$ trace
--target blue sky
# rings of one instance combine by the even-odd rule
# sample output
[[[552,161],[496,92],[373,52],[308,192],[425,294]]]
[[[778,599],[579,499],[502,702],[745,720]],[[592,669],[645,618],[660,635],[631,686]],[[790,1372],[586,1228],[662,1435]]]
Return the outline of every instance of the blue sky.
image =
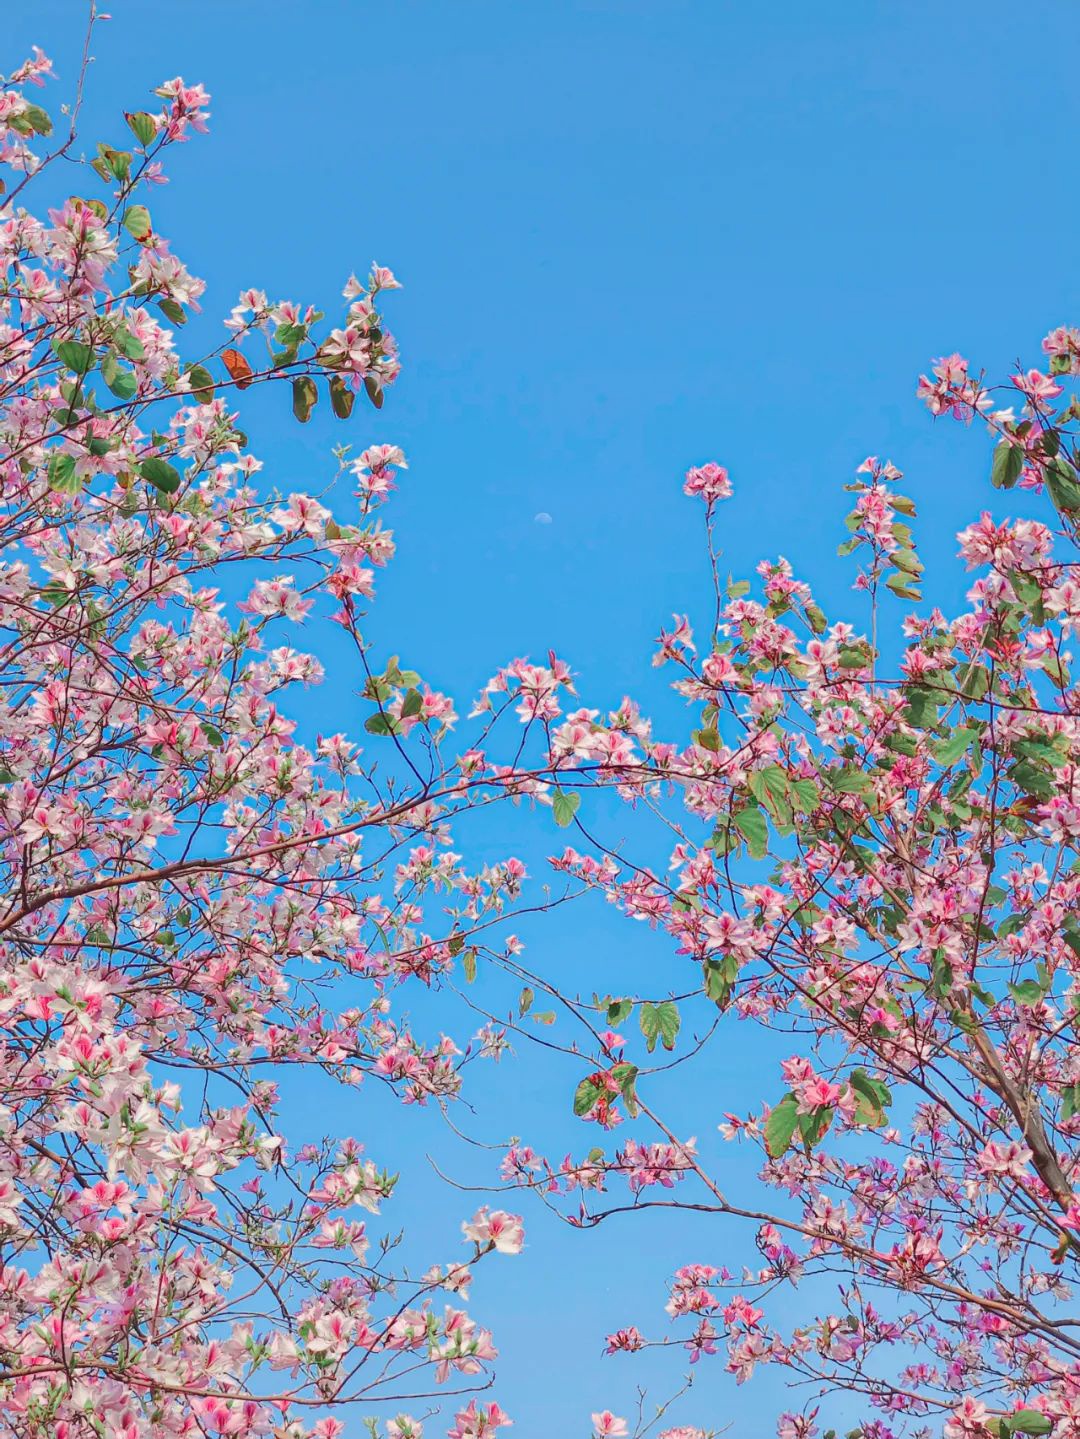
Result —
[[[162,7],[117,0],[97,42],[84,134],[117,139],[120,109],[141,107],[151,86],[178,72],[212,90],[212,133],[172,156],[172,185],[155,197],[154,221],[194,271],[208,279],[206,335],[246,284],[331,309],[349,272],[380,260],[406,285],[387,305],[405,368],[380,417],[366,411],[348,438],[400,442],[412,465],[390,514],[400,545],[377,610],[377,642],[465,700],[510,656],[554,648],[570,661],[590,702],[614,705],[628,689],[670,717],[678,712],[647,663],[653,637],[674,610],[700,613],[706,592],[697,507],[679,493],[685,467],[713,458],[729,466],[737,491],[721,517],[727,563],[739,574],[762,557],[786,554],[829,610],[861,617],[835,553],[846,502],[839,489],[868,452],[894,459],[918,502],[928,598],[955,607],[967,586],[953,558],[956,530],[988,502],[989,440],[928,419],[913,391],[931,357],[957,349],[998,376],[1019,357],[1033,364],[1047,329],[1077,319],[1069,244],[1080,206],[1052,138],[1074,129],[1080,11],[1063,1],[1028,8],[987,0],[978,10],[918,4],[545,3],[198,0]],[[691,1259],[742,1260],[742,1246],[703,1219],[647,1220],[585,1237],[558,1230],[534,1210],[527,1256],[482,1274],[472,1307],[493,1325],[505,1355],[498,1390],[522,1439],[584,1432],[590,1409],[630,1410],[636,1381],[675,1388],[679,1358],[641,1366],[598,1358],[605,1330],[634,1319],[657,1332],[671,1267]],[[372,1097],[342,1124],[411,1149],[399,1212],[431,1232],[429,1252],[454,1253],[456,1216],[424,1175],[425,1151],[466,1175],[477,1162],[427,1117],[401,1118]],[[662,940],[594,911],[529,935],[531,958],[564,976],[663,973],[673,965]],[[244,419],[271,481],[285,489],[320,486],[341,433],[323,413],[301,432],[280,397],[252,396]],[[544,1118],[554,1078],[533,1056],[521,1057],[471,1126],[486,1137],[548,1125],[555,1150],[584,1145],[580,1130]],[[775,1089],[774,1072],[735,1035],[708,1072],[709,1104],[676,1094],[672,1103],[713,1150],[720,1109],[746,1107]],[[738,1392],[709,1361],[676,1418],[755,1436],[776,1395],[771,1375]],[[81,7],[72,0],[41,0],[4,18],[8,68],[35,41],[73,78]],[[341,727],[359,723],[351,675],[339,669],[317,705]],[[497,853],[506,835],[493,827],[477,839]],[[531,840],[530,863],[554,846],[546,835]]]

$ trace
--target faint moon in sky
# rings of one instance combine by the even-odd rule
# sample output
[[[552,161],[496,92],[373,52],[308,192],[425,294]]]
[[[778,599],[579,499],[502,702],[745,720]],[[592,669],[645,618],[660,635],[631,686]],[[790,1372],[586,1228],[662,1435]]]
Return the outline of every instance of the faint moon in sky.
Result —
[[[552,517],[548,512],[540,511],[534,517],[534,523],[545,525],[552,523]]]

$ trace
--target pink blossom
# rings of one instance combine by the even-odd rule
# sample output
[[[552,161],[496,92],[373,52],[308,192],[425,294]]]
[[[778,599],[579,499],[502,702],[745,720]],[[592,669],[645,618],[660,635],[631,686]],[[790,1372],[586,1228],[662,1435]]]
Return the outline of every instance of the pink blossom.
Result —
[[[521,1218],[501,1210],[489,1211],[486,1206],[478,1210],[471,1221],[463,1223],[462,1229],[466,1239],[473,1241],[481,1248],[492,1247],[499,1253],[510,1255],[521,1253],[524,1243],[524,1228]]]
[[[731,497],[732,489],[727,470],[715,463],[710,462],[699,467],[692,468],[687,472],[684,487],[684,493],[692,497],[701,495],[711,506],[716,500]]]
[[[604,1436],[610,1436],[610,1439],[621,1439],[629,1433],[626,1419],[615,1416],[609,1409],[591,1414],[595,1439],[604,1439]]]

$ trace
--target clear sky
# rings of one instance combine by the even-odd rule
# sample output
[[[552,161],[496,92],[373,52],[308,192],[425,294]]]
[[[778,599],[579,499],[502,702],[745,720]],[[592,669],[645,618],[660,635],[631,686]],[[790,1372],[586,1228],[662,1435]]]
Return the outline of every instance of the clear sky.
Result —
[[[868,452],[894,459],[918,502],[928,599],[955,606],[966,586],[953,557],[955,531],[987,503],[988,440],[930,420],[913,395],[920,368],[956,348],[998,376],[1018,357],[1035,364],[1040,339],[1053,325],[1078,321],[1073,250],[1080,204],[1059,138],[1076,131],[1080,10],[1074,4],[782,3],[452,0],[199,0],[153,5],[115,0],[97,43],[84,133],[93,137],[176,72],[213,92],[211,135],[172,155],[172,184],[155,198],[154,222],[208,287],[203,310],[216,323],[247,284],[331,309],[349,272],[386,263],[406,285],[387,305],[405,368],[380,417],[367,411],[348,438],[401,443],[412,466],[388,516],[401,547],[378,604],[378,643],[466,700],[506,658],[553,647],[579,671],[582,695],[612,705],[628,690],[675,714],[648,662],[652,639],[673,610],[699,612],[706,591],[697,507],[679,493],[685,467],[713,458],[730,467],[737,495],[723,510],[725,552],[734,571],[783,553],[829,608],[860,614],[834,553],[846,504],[839,488]],[[678,1354],[651,1365],[599,1358],[604,1332],[628,1321],[661,1331],[665,1280],[676,1263],[748,1257],[712,1220],[627,1221],[620,1229],[579,1237],[530,1209],[528,1254],[482,1273],[472,1303],[506,1353],[497,1394],[516,1419],[516,1439],[584,1433],[589,1411],[606,1405],[626,1414],[643,1375],[660,1398],[681,1370]],[[450,1257],[470,1195],[448,1206],[423,1171],[427,1151],[465,1177],[488,1162],[453,1144],[430,1118],[393,1111],[367,1093],[341,1122],[405,1172],[399,1214],[430,1230],[429,1253]],[[598,911],[529,935],[532,958],[571,977],[592,966],[605,975],[673,965],[663,941]],[[323,413],[301,432],[282,397],[252,396],[244,419],[271,481],[287,490],[321,485],[340,433]],[[711,1153],[721,1109],[748,1107],[775,1089],[775,1073],[735,1035],[708,1072],[709,1096],[674,1097]],[[709,1360],[677,1418],[755,1436],[777,1397],[770,1374],[740,1391]],[[39,42],[73,80],[83,7],[77,0],[38,0],[4,15],[5,69]],[[527,1055],[503,1070],[501,1093],[482,1104],[471,1129],[487,1139],[537,1126],[557,1077]],[[321,723],[359,724],[349,675],[318,698]],[[545,1135],[558,1153],[588,1138],[570,1123]],[[534,839],[531,865],[555,844]]]

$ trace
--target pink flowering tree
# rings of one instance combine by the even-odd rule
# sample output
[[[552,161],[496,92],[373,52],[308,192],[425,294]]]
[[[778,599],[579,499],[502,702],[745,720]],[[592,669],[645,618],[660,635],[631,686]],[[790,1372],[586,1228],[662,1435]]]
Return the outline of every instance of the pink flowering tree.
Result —
[[[690,733],[662,739],[630,699],[617,710],[557,712],[554,686],[542,717],[543,748],[559,774],[555,819],[573,827],[573,843],[552,864],[668,938],[671,961],[641,993],[566,993],[542,968],[513,967],[514,980],[557,1001],[576,1071],[562,1090],[586,1129],[576,1154],[548,1157],[524,1140],[507,1153],[502,1175],[583,1229],[657,1207],[714,1214],[715,1237],[674,1275],[661,1325],[644,1310],[607,1338],[609,1354],[673,1345],[744,1380],[767,1365],[795,1389],[776,1431],[783,1438],[1080,1436],[1080,1327],[1071,1298],[1080,1252],[1080,700],[1069,649],[1080,620],[1077,539],[1080,522],[1080,402],[1064,390],[1080,369],[1080,331],[1059,329],[1045,339],[1043,367],[1016,374],[998,395],[958,355],[938,362],[918,390],[932,413],[990,426],[993,485],[1040,518],[979,517],[958,538],[973,582],[963,614],[912,613],[923,575],[912,531],[915,508],[894,465],[868,458],[848,488],[855,496],[840,554],[855,566],[855,619],[830,619],[784,560],[760,564],[755,582],[722,583],[713,527],[732,486],[716,463],[690,470],[684,490],[704,507],[715,604],[695,631],[685,616],[661,635],[657,656],[692,714]],[[748,1031],[738,1052],[758,1056],[760,1104],[734,1113],[708,1062],[738,1024]],[[637,814],[626,842],[607,843],[589,813],[597,766]],[[673,1082],[683,1111],[695,1095],[700,1126],[730,1143],[720,1158],[664,1114]],[[527,697],[534,677],[507,671],[494,684]],[[597,1434],[626,1432],[612,1414],[594,1416]],[[758,1169],[756,1197],[744,1179]]]
[[[711,1215],[716,1235],[672,1276],[664,1320],[644,1306],[606,1341],[615,1356],[663,1345],[745,1380],[766,1365],[793,1388],[780,1439],[1080,1435],[1080,1340],[1069,1291],[1080,1250],[1080,1069],[1075,1024],[1080,927],[1080,722],[1068,648],[1079,620],[1077,439],[1080,333],[1054,331],[1040,367],[1012,376],[1007,403],[953,355],[919,385],[930,411],[991,427],[991,481],[1041,518],[975,521],[959,539],[974,580],[965,614],[912,614],[923,575],[899,470],[871,458],[858,471],[842,556],[856,568],[853,618],[830,619],[783,560],[763,562],[755,582],[722,582],[716,531],[731,481],[716,463],[690,470],[684,489],[704,510],[714,601],[701,621],[678,616],[656,653],[692,715],[689,731],[662,739],[630,698],[612,713],[581,707],[565,662],[517,660],[496,673],[459,733],[455,702],[370,639],[376,573],[394,554],[381,516],[405,457],[366,433],[319,494],[275,495],[239,426],[246,388],[268,386],[303,424],[318,405],[352,426],[372,420],[399,369],[380,308],[397,281],[386,268],[347,282],[340,316],[245,291],[217,348],[186,354],[180,334],[203,289],[154,228],[152,197],[173,146],[206,126],[202,88],[169,81],[84,162],[77,159],[80,78],[61,135],[37,99],[51,67],[39,53],[1,85],[0,306],[0,676],[0,1406],[19,1439],[224,1435],[330,1439],[345,1432],[418,1439],[432,1394],[452,1439],[490,1439],[511,1420],[490,1394],[494,1340],[464,1307],[476,1265],[523,1248],[521,1209],[532,1198],[581,1230],[658,1208]],[[461,1211],[458,1252],[407,1258],[393,1236],[394,1156],[367,1153],[357,1136],[285,1133],[280,1094],[299,1083],[381,1084],[409,1103],[452,1103],[475,1062],[537,1037],[562,1065],[553,1103],[588,1126],[575,1153],[548,1157],[523,1139],[505,1155],[499,1199]],[[452,847],[461,820],[509,800],[567,833],[533,911],[589,891],[666,936],[671,957],[641,992],[567,992],[544,953],[528,965],[507,924],[526,904],[519,860],[470,867]],[[289,710],[294,691],[323,678],[318,658],[293,644],[333,623],[351,644],[365,718],[362,733],[305,736]],[[760,1102],[741,1114],[717,1091],[709,1061],[739,1023],[760,1063]],[[594,1439],[700,1439],[725,1425],[671,1427],[670,1404],[593,1412]],[[398,1000],[419,988],[474,996],[480,1032],[416,1034]],[[701,1144],[664,1109],[672,1083],[699,1104]],[[598,789],[626,802],[629,838],[604,838]],[[478,966],[514,986],[504,1011],[474,989]]]
[[[444,1395],[456,1439],[491,1433],[508,1420],[489,1398],[493,1338],[464,1308],[475,1262],[522,1249],[521,1221],[500,1210],[464,1211],[460,1248],[422,1263],[398,1258],[391,1160],[345,1134],[287,1142],[277,1121],[280,1085],[308,1070],[353,1087],[367,1076],[412,1102],[453,1100],[466,1065],[488,1042],[413,1033],[394,1008],[399,987],[425,985],[515,907],[523,868],[514,859],[470,871],[448,845],[453,814],[527,791],[532,780],[498,775],[479,751],[446,757],[453,704],[395,658],[376,664],[359,626],[395,544],[379,513],[405,460],[392,444],[340,451],[336,486],[321,497],[272,494],[237,422],[240,391],[268,384],[304,423],[317,403],[365,428],[399,371],[380,307],[397,282],[387,268],[347,283],[340,317],[246,291],[212,353],[184,354],[179,334],[204,289],[155,228],[151,198],[173,146],[206,127],[208,95],[176,78],[165,84],[84,162],[75,158],[82,79],[62,136],[37,98],[51,65],[39,52],[0,86],[0,157],[8,180],[0,211],[0,657],[0,1403],[5,1431],[31,1439],[144,1439],[189,1435],[330,1439],[374,1411],[388,1439],[417,1439],[422,1425],[398,1409],[434,1391]],[[321,616],[353,637],[372,761],[340,732],[302,742],[286,708],[290,691],[321,679],[320,662],[292,646],[299,622]],[[27,200],[63,180],[76,191],[35,215]]]

